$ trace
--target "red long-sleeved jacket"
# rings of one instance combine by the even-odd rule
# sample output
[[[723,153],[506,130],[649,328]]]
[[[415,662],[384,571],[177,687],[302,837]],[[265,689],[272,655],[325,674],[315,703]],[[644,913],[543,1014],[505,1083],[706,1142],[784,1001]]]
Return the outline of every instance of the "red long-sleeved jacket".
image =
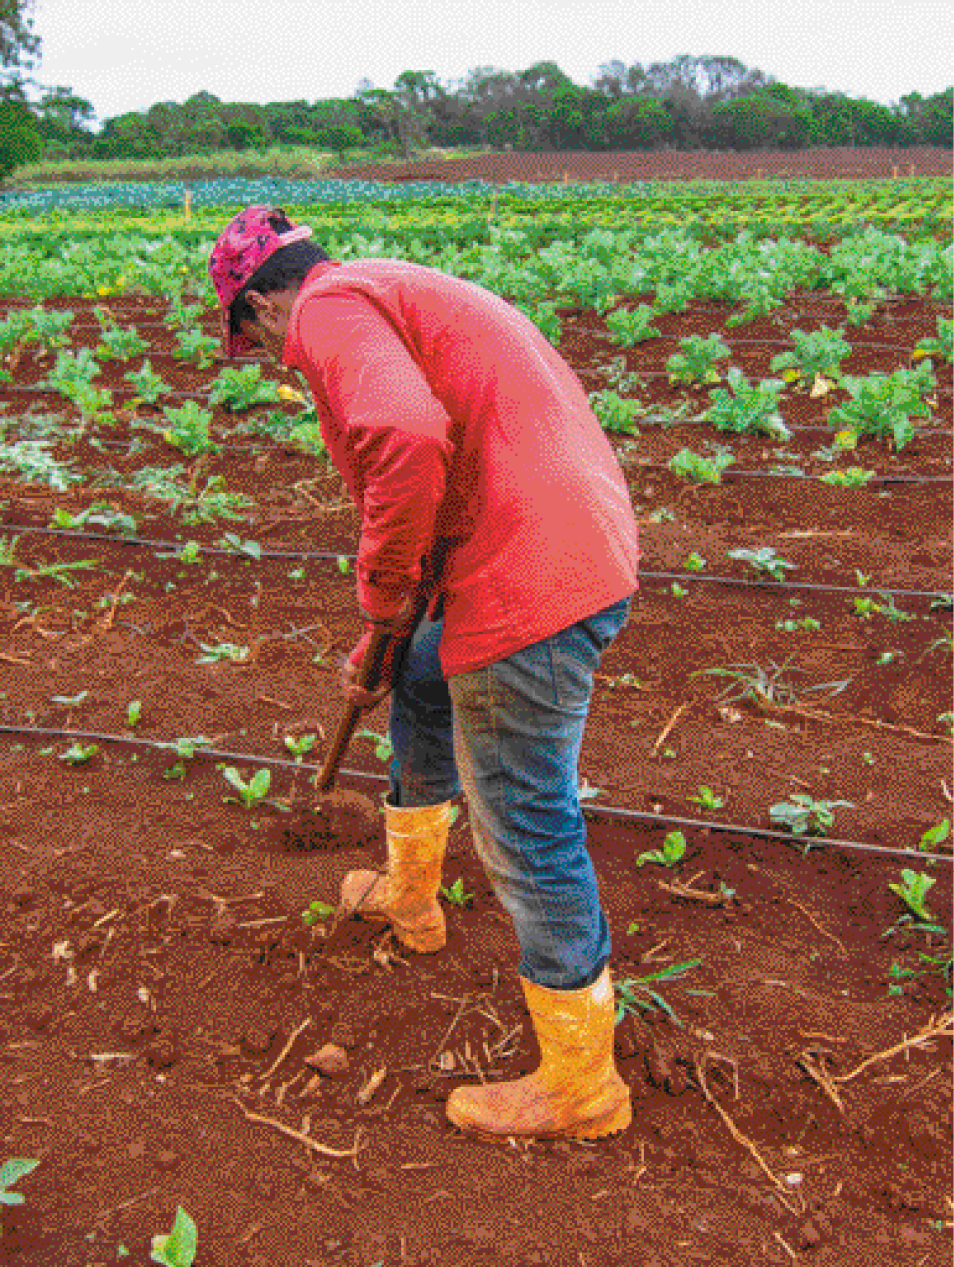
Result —
[[[623,474],[576,375],[526,316],[482,287],[423,266],[385,258],[321,262],[307,275],[291,312],[283,362],[302,371],[311,388],[324,441],[363,518],[356,573],[358,602],[371,617],[386,618],[421,584],[424,556],[431,557],[441,537],[448,553],[439,585],[444,623],[439,655],[445,679],[493,663],[602,609],[638,589],[638,528]]]

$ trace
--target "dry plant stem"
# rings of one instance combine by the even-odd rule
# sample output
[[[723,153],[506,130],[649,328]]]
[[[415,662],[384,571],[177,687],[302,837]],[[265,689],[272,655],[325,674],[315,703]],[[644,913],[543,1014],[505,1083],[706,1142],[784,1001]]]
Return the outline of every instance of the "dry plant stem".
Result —
[[[851,1080],[872,1064],[914,1047],[951,1032],[954,1021],[954,1013],[942,1013],[939,1020],[932,1017],[927,1026],[916,1035],[890,1048],[871,1056],[865,1060],[850,1073],[833,1077],[834,1082],[843,1083]]]
[[[132,573],[132,569],[128,569],[123,577],[114,595],[112,603],[100,631],[104,633],[111,629],[115,616],[119,600],[123,590]]]
[[[707,1101],[715,1108],[735,1141],[745,1147],[763,1172],[768,1177],[779,1192],[779,1200],[793,1215],[799,1212],[780,1194],[785,1191],[783,1185],[765,1163],[752,1142],[737,1128],[731,1118],[711,1094],[706,1082],[704,1069],[708,1056],[704,1055],[701,1060],[694,1061],[694,1068],[702,1091]]]
[[[836,717],[829,713],[798,708],[794,706],[762,703],[764,709],[778,713],[787,713],[813,720],[821,720],[831,722],[856,723],[907,735],[923,740],[934,742],[954,743],[954,739],[944,735],[927,733],[902,725],[892,724],[875,719],[854,715],[846,715],[842,717]]]
[[[657,879],[657,885],[675,896],[688,900],[699,901],[712,906],[727,906],[731,900],[725,893],[715,893],[690,887],[675,881],[670,884]]]
[[[264,1073],[260,1075],[260,1079],[265,1080],[271,1076],[289,1053],[297,1038],[311,1023],[311,1018],[308,1017],[294,1030],[287,1042],[268,1070]]]
[[[355,1143],[350,1150],[337,1150],[320,1144],[300,1132],[295,1130],[276,1120],[251,1112],[236,1097],[232,1096],[233,1102],[240,1108],[247,1120],[253,1121],[267,1125],[296,1140],[310,1149],[323,1155],[338,1158],[356,1157],[360,1140],[360,1131],[356,1138]]]
[[[675,712],[670,718],[663,730],[657,739],[651,751],[651,756],[656,756],[660,747],[669,735],[674,727],[677,721],[682,714],[689,706],[692,701],[685,701]]]
[[[832,1101],[843,1116],[845,1112],[844,1105],[829,1075],[819,1061],[815,1060],[811,1053],[806,1051],[797,1058],[797,1062]]]
[[[826,931],[823,926],[819,924],[808,910],[801,904],[790,898],[784,899],[801,911],[812,924],[821,934],[835,943],[838,947],[841,953],[842,957],[847,957],[847,952],[844,946],[839,939],[832,934]]]

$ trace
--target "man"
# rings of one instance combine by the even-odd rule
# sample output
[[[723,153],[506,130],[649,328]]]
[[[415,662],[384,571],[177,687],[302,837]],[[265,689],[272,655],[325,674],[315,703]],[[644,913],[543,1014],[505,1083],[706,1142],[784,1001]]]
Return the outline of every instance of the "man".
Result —
[[[258,205],[241,212],[223,232],[211,254],[210,271],[221,303],[226,356],[264,347],[280,363],[300,370],[310,385],[327,450],[362,514],[356,597],[365,620],[393,634],[379,690],[361,693],[354,681],[370,636],[367,631],[349,655],[341,677],[346,698],[369,708],[391,693],[389,728],[393,751],[386,808],[387,872],[351,871],[342,883],[342,907],[388,921],[401,942],[417,952],[437,952],[446,941],[444,914],[437,900],[453,799],[464,787],[475,845],[496,894],[513,919],[522,955],[518,971],[543,1058],[538,1070],[516,1081],[457,1088],[446,1102],[450,1121],[492,1139],[520,1136],[603,1137],[631,1124],[630,1095],[615,1066],[609,929],[599,899],[578,796],[578,761],[596,665],[625,622],[638,584],[637,524],[622,473],[575,374],[529,320],[490,291],[432,269],[391,259],[332,260],[278,209]],[[413,625],[415,603],[427,599],[427,613]],[[414,630],[400,663],[392,652]]]

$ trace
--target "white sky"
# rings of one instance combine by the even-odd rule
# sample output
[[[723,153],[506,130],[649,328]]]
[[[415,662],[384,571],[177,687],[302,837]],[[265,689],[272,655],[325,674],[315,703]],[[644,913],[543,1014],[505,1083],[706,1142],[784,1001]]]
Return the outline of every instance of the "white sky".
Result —
[[[361,78],[388,89],[403,70],[433,71],[445,86],[453,87],[478,65],[517,72],[541,60],[553,60],[577,85],[589,85],[602,64],[617,59],[627,65],[670,60],[679,54],[729,56],[793,86],[837,90],[889,105],[913,90],[927,96],[954,83],[954,8],[948,0],[254,0],[36,0],[35,29],[44,46],[33,76],[41,85],[65,85],[92,102],[98,121],[126,111],[145,109],[159,101],[181,101],[203,89],[227,101],[263,102],[352,96]]]

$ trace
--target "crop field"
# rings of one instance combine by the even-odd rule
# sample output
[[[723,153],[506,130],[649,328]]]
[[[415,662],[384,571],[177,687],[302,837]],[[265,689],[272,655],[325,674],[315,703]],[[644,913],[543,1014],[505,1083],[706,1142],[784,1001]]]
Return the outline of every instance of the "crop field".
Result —
[[[26,1201],[0,1207],[0,1263],[33,1267],[143,1266],[181,1207],[197,1229],[196,1267],[689,1267],[936,1265],[949,1261],[951,1210],[952,376],[950,181],[900,180],[569,188],[246,184],[176,187],[74,187],[8,197],[0,208],[0,1192]],[[385,825],[366,845],[314,850],[290,829],[289,801],[317,768],[342,711],[337,669],[361,632],[353,575],[360,521],[324,448],[309,395],[296,375],[261,361],[223,362],[206,258],[217,233],[241,204],[269,199],[309,225],[333,257],[396,255],[467,277],[506,297],[535,321],[579,375],[625,474],[641,526],[642,574],[630,621],[601,662],[580,763],[580,796],[613,942],[619,1070],[633,1092],[634,1124],[610,1141],[477,1143],[448,1124],[443,1104],[454,1086],[526,1073],[540,1058],[519,989],[517,939],[476,858],[461,796],[443,874],[448,946],[435,957],[407,954],[380,924],[334,917],[343,873],[383,862]],[[364,715],[339,784],[384,799],[389,752],[387,702]]]

